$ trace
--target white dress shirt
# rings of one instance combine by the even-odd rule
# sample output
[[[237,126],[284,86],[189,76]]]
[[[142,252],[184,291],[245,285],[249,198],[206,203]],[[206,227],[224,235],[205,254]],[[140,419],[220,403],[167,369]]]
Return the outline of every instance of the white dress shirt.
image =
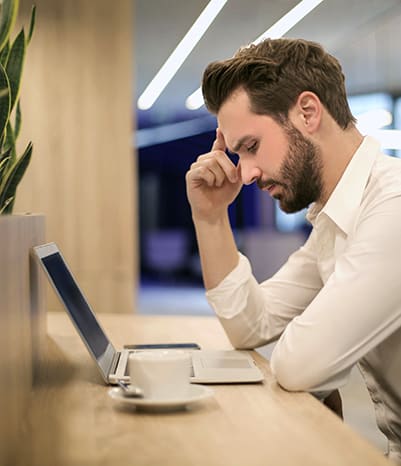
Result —
[[[309,209],[307,217],[314,227],[303,247],[290,256],[285,265],[271,278],[259,284],[253,276],[249,262],[241,253],[238,266],[215,288],[207,292],[207,298],[217,315],[235,348],[253,348],[278,339],[271,358],[272,372],[283,387],[289,390],[317,393],[335,390],[346,383],[352,366],[358,363],[374,403],[378,425],[389,440],[389,457],[401,462],[401,160],[381,154],[378,142],[367,136],[354,155],[325,206],[318,212],[313,204]]]

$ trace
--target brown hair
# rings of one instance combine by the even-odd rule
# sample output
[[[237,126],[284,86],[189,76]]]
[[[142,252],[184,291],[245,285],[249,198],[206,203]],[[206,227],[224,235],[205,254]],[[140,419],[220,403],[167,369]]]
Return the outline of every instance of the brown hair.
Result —
[[[230,59],[214,62],[208,65],[203,75],[202,90],[206,106],[210,112],[217,114],[221,106],[236,89],[243,88],[250,98],[252,111],[257,114],[266,114],[280,122],[287,120],[289,111],[296,102],[297,97],[304,91],[314,92],[338,125],[344,129],[356,121],[350,111],[346,96],[344,77],[341,66],[336,58],[329,54],[317,43],[299,39],[267,39],[256,45],[251,45],[241,49]]]

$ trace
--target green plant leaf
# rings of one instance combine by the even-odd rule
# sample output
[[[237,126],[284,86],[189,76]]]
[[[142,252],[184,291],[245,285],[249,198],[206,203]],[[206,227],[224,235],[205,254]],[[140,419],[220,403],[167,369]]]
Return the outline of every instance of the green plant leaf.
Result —
[[[8,165],[11,158],[10,156],[8,157],[3,159],[0,163],[0,180],[2,179],[3,173],[5,173],[7,170]]]
[[[17,16],[19,4],[19,0],[4,0],[1,7],[0,28],[0,52],[7,42],[11,31],[15,22]]]
[[[36,20],[36,9],[34,5],[32,9],[28,36],[26,38],[23,28],[12,42],[10,38],[18,12],[20,0],[0,0],[0,215],[12,213],[17,188],[30,162],[33,149],[31,141],[27,146],[21,157],[17,158],[15,141],[20,131],[21,123],[21,111],[19,97],[24,60],[27,46],[32,38]]]
[[[1,49],[0,56],[0,62],[5,68],[8,58],[10,49],[10,45],[8,40],[7,42],[2,50]]]
[[[22,117],[21,113],[21,109],[20,100],[18,100],[15,112],[15,118],[14,131],[14,135],[15,141],[18,137],[20,132],[21,126]]]
[[[4,202],[3,206],[0,206],[0,215],[11,213],[12,209],[13,201],[14,201],[14,197],[10,197]],[[10,209],[11,211],[8,210]]]
[[[31,16],[29,32],[27,38],[27,44],[29,44],[31,40],[35,26],[36,18],[36,6],[34,5],[33,4],[31,12]]]
[[[10,149],[6,150],[3,154],[0,155],[0,164],[5,158],[9,157],[11,150],[12,149]]]
[[[15,198],[16,189],[24,174],[29,164],[31,158],[33,147],[30,141],[25,151],[18,160],[15,161],[8,171],[2,182],[0,186],[0,206],[4,206],[4,204],[9,198],[13,197]],[[13,202],[7,206],[7,209],[3,211],[10,214],[12,211]],[[4,207],[0,207],[0,209],[4,209]]]
[[[3,137],[6,126],[9,119],[10,113],[10,102],[11,98],[10,93],[10,87],[8,78],[6,73],[2,65],[0,63],[0,137]]]
[[[7,124],[6,133],[5,144],[5,148],[11,150],[11,163],[15,163],[14,162],[16,158],[16,146],[15,142],[16,140],[15,136],[14,131],[9,120]]]
[[[6,67],[6,71],[8,78],[11,92],[10,111],[11,112],[18,97],[19,93],[23,66],[25,54],[26,47],[24,30],[22,29],[16,38],[11,47]]]
[[[8,149],[8,150],[3,153],[0,157],[0,186],[3,178],[3,176],[7,171],[10,164],[11,158],[11,148]]]

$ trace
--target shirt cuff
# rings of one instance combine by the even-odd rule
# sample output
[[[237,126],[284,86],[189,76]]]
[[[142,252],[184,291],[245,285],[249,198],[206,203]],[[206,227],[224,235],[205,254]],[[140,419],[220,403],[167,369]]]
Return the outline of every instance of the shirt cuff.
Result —
[[[247,258],[239,252],[239,261],[236,267],[214,288],[206,291],[206,297],[210,305],[219,317],[226,318],[232,318],[238,313],[241,308],[239,304],[244,300],[244,294],[248,294],[248,288],[244,286],[252,274],[251,266]]]

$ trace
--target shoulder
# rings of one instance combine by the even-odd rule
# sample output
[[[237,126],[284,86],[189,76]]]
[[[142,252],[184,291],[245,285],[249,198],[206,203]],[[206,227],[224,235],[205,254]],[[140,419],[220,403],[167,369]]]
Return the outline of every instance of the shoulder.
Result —
[[[364,201],[369,204],[374,202],[375,204],[394,197],[401,196],[401,159],[383,154],[379,154],[374,164],[364,192]]]

